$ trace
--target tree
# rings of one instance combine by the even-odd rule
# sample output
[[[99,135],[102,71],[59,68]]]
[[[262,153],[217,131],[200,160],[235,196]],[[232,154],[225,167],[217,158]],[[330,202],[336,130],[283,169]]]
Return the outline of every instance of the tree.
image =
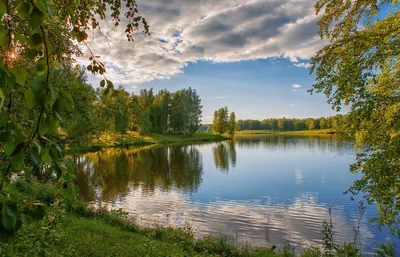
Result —
[[[216,110],[213,115],[213,119],[212,128],[213,133],[220,133],[221,130],[220,125],[221,127],[220,122],[218,118],[218,111]]]
[[[158,126],[154,126],[158,129],[154,132],[161,133],[167,133],[168,131],[169,122],[170,104],[170,94],[165,88],[164,90],[160,90],[157,94],[154,101],[155,101],[154,105],[157,106],[158,113],[157,114]]]
[[[311,130],[315,129],[315,120],[312,118],[308,118],[306,121],[306,125],[309,130]]]
[[[319,125],[321,129],[327,129],[328,127],[328,120],[326,118],[322,117],[320,118],[319,119]]]
[[[50,81],[55,85],[61,89],[63,93],[67,95],[64,101],[65,105],[69,108],[65,108],[59,115],[64,118],[60,123],[60,127],[67,135],[67,139],[69,143],[80,144],[86,144],[96,132],[96,122],[93,114],[94,108],[94,104],[96,100],[96,95],[95,91],[91,85],[87,83],[87,77],[83,68],[77,65],[73,70],[69,67],[63,67],[53,70],[50,75]],[[57,133],[53,135],[57,137]]]
[[[187,113],[187,129],[185,129],[185,133],[187,131],[186,130],[191,134],[195,133],[199,128],[200,126],[202,114],[202,109],[201,100],[197,94],[197,90],[192,90],[190,86],[186,91],[187,96],[188,106],[186,109]]]
[[[400,236],[400,207],[399,202],[400,182],[400,99],[399,90],[400,80],[399,47],[400,15],[398,7],[398,1],[374,1],[370,0],[356,1],[350,1],[318,0],[315,6],[317,13],[322,13],[322,17],[318,23],[320,27],[319,33],[321,37],[326,39],[329,44],[322,48],[312,59],[312,69],[316,74],[316,81],[311,92],[324,93],[333,109],[340,110],[343,104],[349,106],[350,111],[344,120],[344,131],[348,134],[355,137],[358,145],[364,145],[363,153],[359,154],[356,163],[351,166],[351,172],[363,174],[348,191],[354,195],[362,194],[368,203],[376,203],[379,211],[373,221],[377,221],[381,225],[387,225],[392,232]],[[387,15],[381,18],[376,18],[384,6]]]
[[[227,107],[226,107],[218,109],[214,113],[214,115],[212,127],[212,131],[217,134],[222,134],[227,133],[231,135],[233,135],[236,127],[237,126],[236,121],[235,113],[233,111],[229,116],[229,112]]]
[[[74,186],[70,165],[64,160],[63,151],[49,135],[57,134],[62,119],[61,115],[67,107],[69,93],[53,80],[51,75],[54,70],[62,65],[71,66],[74,55],[82,55],[77,43],[82,43],[88,38],[87,29],[101,30],[99,21],[111,17],[117,27],[120,23],[120,16],[124,15],[126,27],[125,33],[128,40],[133,41],[133,32],[139,28],[139,24],[143,24],[145,34],[149,32],[149,27],[144,18],[139,15],[135,0],[115,1],[108,0],[90,1],[48,1],[44,0],[26,1],[19,0],[11,1],[2,0],[0,4],[0,70],[0,119],[1,181],[0,186],[1,202],[0,206],[2,217],[0,224],[0,235],[2,240],[11,242],[23,222],[27,226],[32,219],[40,219],[44,214],[44,205],[26,203],[20,204],[15,196],[4,191],[4,185],[8,184],[13,173],[24,170],[25,176],[29,179],[30,172],[34,170],[53,175],[57,195],[68,195],[68,191]],[[104,75],[105,69],[98,56],[92,54],[89,59],[91,63],[87,68],[91,73]],[[111,81],[104,79],[100,85],[110,90],[114,87]],[[121,14],[122,5],[126,7],[126,12]]]
[[[279,119],[278,122],[278,126],[279,130],[283,131],[284,129],[285,131],[285,122],[284,117],[283,119]]]
[[[229,129],[228,132],[230,136],[233,136],[235,132],[236,121],[236,117],[234,112],[231,112],[229,118],[229,126],[228,124]]]

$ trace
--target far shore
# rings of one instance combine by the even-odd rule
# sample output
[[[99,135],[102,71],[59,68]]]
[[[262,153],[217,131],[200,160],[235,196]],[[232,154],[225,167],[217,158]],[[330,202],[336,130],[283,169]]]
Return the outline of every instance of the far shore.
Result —
[[[264,130],[249,130],[237,131],[236,130],[235,135],[240,135],[259,134],[272,134],[291,135],[322,135],[337,134],[336,130],[332,129],[318,129],[317,130],[313,130],[293,131],[284,131]]]
[[[209,133],[199,132],[189,135],[191,134],[186,135],[177,133],[155,134],[140,135],[135,132],[129,131],[124,134],[104,134],[97,138],[93,139],[91,143],[81,146],[72,145],[70,148],[70,152],[74,154],[82,154],[88,152],[93,152],[101,150],[101,149],[117,147],[122,148],[127,148],[133,146],[160,145],[164,145],[187,144],[191,143],[214,142],[223,141],[231,138],[225,135],[217,135]]]

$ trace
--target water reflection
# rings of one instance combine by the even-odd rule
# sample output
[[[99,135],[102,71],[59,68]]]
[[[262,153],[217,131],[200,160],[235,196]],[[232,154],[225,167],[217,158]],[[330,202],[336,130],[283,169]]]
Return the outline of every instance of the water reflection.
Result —
[[[262,147],[274,150],[284,150],[299,149],[314,150],[330,152],[334,151],[335,152],[342,153],[348,151],[348,149],[353,147],[354,143],[350,140],[342,139],[336,135],[328,135],[308,136],[276,135],[236,135],[235,139],[239,148],[258,148]]]
[[[154,194],[156,188],[166,192],[173,190],[180,190],[186,192],[195,192],[200,186],[203,169],[203,165],[201,155],[195,146],[181,146],[179,147],[150,147],[131,149],[110,149],[95,153],[90,153],[79,159],[81,170],[78,174],[78,181],[80,185],[80,195],[87,201],[92,201],[99,198],[103,201],[115,200],[116,198],[127,194],[131,187],[135,188],[141,185],[143,194],[150,195]]]
[[[214,160],[216,168],[220,171],[224,173],[229,173],[230,169],[235,168],[236,164],[236,154],[235,141],[233,140],[228,140],[230,141],[221,142],[216,144],[213,148]]]
[[[148,147],[126,150],[114,149],[88,154],[78,160],[81,167],[78,177],[82,197],[92,204],[125,209],[137,222],[148,225],[158,221],[162,225],[182,226],[188,220],[197,231],[197,235],[227,233],[240,240],[263,246],[279,245],[288,241],[298,246],[303,247],[320,243],[322,223],[329,218],[328,206],[333,206],[333,217],[336,242],[353,241],[353,227],[357,211],[357,204],[342,194],[353,182],[355,178],[347,169],[356,157],[352,141],[338,140],[333,136],[323,137],[264,136],[256,136],[240,136],[230,141],[200,145],[165,147]],[[374,215],[375,207],[370,206],[361,224],[360,241],[367,252],[378,242],[390,239],[388,231],[381,233],[367,221]]]

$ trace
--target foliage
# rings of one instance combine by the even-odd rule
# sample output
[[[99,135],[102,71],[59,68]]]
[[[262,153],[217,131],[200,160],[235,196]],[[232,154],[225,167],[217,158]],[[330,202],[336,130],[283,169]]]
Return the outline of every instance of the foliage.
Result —
[[[219,109],[214,112],[212,128],[212,131],[217,134],[221,135],[227,133],[231,136],[234,134],[236,126],[236,117],[234,112],[229,113],[228,109],[229,108],[225,107]]]
[[[251,130],[261,130],[284,131],[298,131],[320,129],[334,129],[339,132],[341,129],[340,124],[342,123],[343,117],[342,115],[335,115],[337,116],[314,118],[299,119],[293,118],[275,118],[265,119],[261,121],[257,120],[253,120],[249,119],[237,121],[236,126],[236,131]]]
[[[398,253],[396,251],[396,247],[395,243],[386,244],[382,243],[379,243],[375,250],[376,254],[377,257],[378,257],[398,256]]]
[[[100,30],[100,21],[110,16],[117,27],[121,21],[121,2],[108,0],[92,1],[56,1],[36,0],[32,1],[18,0],[14,1],[2,0],[0,4],[0,153],[2,168],[0,187],[0,210],[1,214],[0,237],[3,242],[12,242],[16,233],[23,225],[28,226],[34,221],[39,221],[44,215],[45,206],[39,202],[23,202],[6,189],[12,175],[21,171],[28,180],[35,174],[43,174],[54,179],[54,184],[57,196],[65,196],[73,186],[71,167],[63,157],[63,150],[54,139],[63,120],[62,115],[71,107],[69,93],[59,83],[61,78],[53,76],[53,71],[59,67],[70,67],[74,55],[82,55],[77,42],[85,44],[88,29]],[[123,14],[126,27],[125,33],[129,41],[133,40],[132,33],[139,28],[139,23],[143,24],[144,32],[148,33],[149,27],[145,19],[140,16],[134,0],[126,0],[124,3],[127,11]],[[92,63],[86,68],[93,73],[104,75],[105,69],[98,56],[93,55],[89,58]],[[108,89],[112,89],[112,82],[105,78],[101,83],[103,87],[107,84]]]
[[[194,134],[199,128],[202,111],[201,101],[196,91],[190,88],[177,91],[172,93],[164,89],[155,94],[152,89],[148,90],[141,90],[139,95],[129,94],[123,87],[119,87],[118,90],[114,90],[112,93],[108,93],[103,90],[97,90],[98,101],[92,104],[95,110],[94,114],[97,118],[96,123],[101,124],[99,132],[124,133],[129,130],[139,132],[140,134],[159,133],[161,134],[171,132],[185,134]]]
[[[358,145],[364,147],[356,162],[351,168],[351,172],[363,174],[348,191],[353,194],[362,194],[369,203],[376,203],[378,212],[373,221],[389,227],[391,232],[400,236],[400,210],[399,206],[400,176],[400,109],[399,80],[400,64],[398,60],[400,53],[399,42],[400,18],[397,0],[372,1],[374,0],[350,1],[319,0],[315,5],[317,12],[321,14],[319,35],[330,43],[317,52],[312,61],[312,69],[316,74],[316,81],[311,92],[324,93],[333,109],[340,110],[344,104],[348,106],[350,110],[344,124],[345,132],[355,137]]]
[[[228,134],[231,136],[233,136],[235,132],[236,124],[236,116],[234,112],[231,112],[229,116],[228,130]]]

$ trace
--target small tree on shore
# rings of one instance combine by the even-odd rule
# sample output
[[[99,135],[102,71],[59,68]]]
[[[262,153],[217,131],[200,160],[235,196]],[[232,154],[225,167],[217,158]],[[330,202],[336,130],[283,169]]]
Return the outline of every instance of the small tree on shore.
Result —
[[[212,128],[213,133],[219,134],[223,134],[228,133],[232,136],[235,130],[236,122],[236,120],[235,114],[233,111],[229,116],[229,112],[227,107],[226,107],[218,109],[214,113],[214,117],[213,121]]]
[[[236,116],[234,112],[231,112],[229,118],[229,130],[228,132],[230,136],[233,136],[235,132],[236,122]]]

